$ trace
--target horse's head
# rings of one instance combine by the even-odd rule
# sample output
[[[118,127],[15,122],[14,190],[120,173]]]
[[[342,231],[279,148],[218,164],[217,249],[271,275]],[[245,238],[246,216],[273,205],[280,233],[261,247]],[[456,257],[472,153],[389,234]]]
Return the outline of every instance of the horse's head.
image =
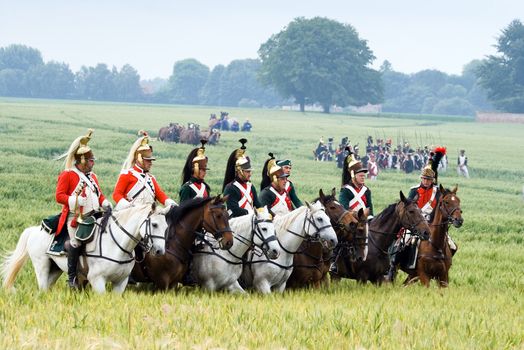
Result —
[[[233,232],[229,225],[229,215],[226,209],[225,203],[228,196],[223,197],[219,194],[205,205],[203,217],[203,223],[204,229],[215,237],[219,243],[221,249],[230,249],[233,245]]]
[[[253,220],[253,242],[256,246],[260,247],[265,254],[271,259],[275,259],[279,257],[280,251],[280,247],[277,239],[275,233],[275,228],[273,223],[272,216],[266,206],[257,210],[256,211]]]
[[[325,211],[324,207],[320,201],[318,201],[312,204],[306,202],[307,210],[305,222],[305,234],[312,238],[320,238],[320,239],[327,249],[333,249],[337,245],[338,241],[336,234]]]
[[[429,226],[416,202],[410,200],[405,197],[402,191],[400,191],[400,200],[397,204],[395,209],[398,216],[400,220],[401,226],[411,231],[412,235],[417,235],[423,240],[428,240],[429,238],[430,230]]]
[[[369,213],[369,210],[356,212],[348,212],[336,199],[336,191],[333,187],[331,195],[325,196],[321,188],[319,192],[319,200],[325,208],[326,213],[330,219],[337,235],[338,240],[346,242],[349,244],[350,255],[352,260],[365,260],[367,253],[367,217]]]
[[[454,227],[459,228],[463,225],[462,211],[460,205],[460,200],[457,196],[456,193],[458,189],[458,185],[457,184],[453,190],[445,189],[440,184],[440,189],[442,196],[439,206],[443,216],[448,222],[452,223]]]
[[[162,209],[156,208],[148,218],[140,227],[140,234],[145,245],[148,249],[149,253],[155,256],[165,255],[165,250],[168,226],[165,215],[165,211]]]

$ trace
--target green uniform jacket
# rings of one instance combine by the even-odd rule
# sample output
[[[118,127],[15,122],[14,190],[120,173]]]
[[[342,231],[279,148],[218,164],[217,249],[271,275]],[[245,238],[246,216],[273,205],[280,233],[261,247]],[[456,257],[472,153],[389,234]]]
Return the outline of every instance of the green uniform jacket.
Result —
[[[294,209],[296,209],[302,206],[303,206],[303,204],[300,200],[296,194],[295,188],[293,183],[290,181],[288,181],[289,185],[288,193],[292,203],[294,207]]]
[[[269,185],[261,191],[259,199],[261,206],[267,206],[269,210],[270,209],[271,209],[277,197],[273,191],[271,191],[271,185]],[[288,192],[286,200],[286,205],[289,211],[293,211],[293,207],[291,199]]]
[[[206,198],[210,196],[211,190],[209,185],[203,181],[199,180],[195,177],[191,177],[189,181],[188,181],[182,185],[179,191],[180,203],[182,203],[185,201],[195,198],[197,194],[191,187],[190,185],[194,183],[198,184],[202,183],[204,184],[206,188],[207,196],[205,194],[204,198]]]
[[[353,192],[352,192],[348,189],[344,187],[342,187],[339,194],[339,201],[341,204],[346,210],[350,210],[349,205],[350,201],[354,198]],[[364,194],[366,202],[366,206],[370,209],[370,211],[369,215],[373,216],[373,208],[371,196],[371,192],[368,187]],[[350,186],[354,187],[351,183]]]
[[[225,186],[223,196],[229,195],[226,204],[231,218],[242,216],[248,214],[247,210],[239,206],[239,202],[242,198],[242,194],[238,188],[233,184],[235,180]],[[254,208],[260,208],[261,206],[257,194],[255,186],[252,184],[251,188],[251,192],[253,200],[253,204]],[[236,181],[241,182],[237,178]]]

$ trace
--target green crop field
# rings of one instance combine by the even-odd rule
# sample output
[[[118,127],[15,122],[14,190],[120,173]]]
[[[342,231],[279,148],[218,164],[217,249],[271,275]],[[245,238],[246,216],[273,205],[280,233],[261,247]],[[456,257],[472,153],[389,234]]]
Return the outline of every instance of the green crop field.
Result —
[[[70,293],[63,276],[49,292],[39,293],[30,261],[22,270],[15,284],[16,292],[0,290],[0,349],[22,348],[155,349],[253,348],[274,349],[524,349],[524,171],[523,124],[481,124],[465,118],[389,115],[385,118],[271,110],[226,108],[231,116],[242,121],[248,117],[254,126],[250,134],[223,132],[219,145],[207,147],[210,171],[208,177],[214,195],[220,190],[227,158],[242,136],[248,137],[247,151],[254,167],[254,183],[259,183],[261,169],[269,151],[293,161],[293,181],[302,200],[313,200],[321,189],[340,188],[340,172],[335,163],[320,163],[312,160],[312,152],[320,138],[348,136],[363,149],[367,135],[396,139],[400,134],[415,146],[436,143],[447,146],[450,164],[448,171],[438,176],[445,188],[458,184],[465,223],[460,229],[451,228],[450,232],[459,247],[451,268],[449,289],[439,289],[433,282],[429,289],[418,285],[402,287],[403,273],[394,285],[360,285],[348,279],[325,290],[307,290],[267,296],[252,293],[236,296],[220,293],[206,293],[192,287],[158,294],[147,288],[129,287],[123,295],[84,293]],[[0,251],[12,251],[23,228],[39,224],[40,220],[61,210],[54,197],[57,176],[64,165],[52,159],[68,148],[73,139],[94,127],[95,131],[91,144],[97,158],[95,169],[105,194],[109,197],[129,148],[141,128],[156,136],[159,128],[171,122],[207,124],[210,113],[219,113],[219,108],[155,105],[94,103],[34,100],[0,99]],[[182,166],[192,146],[157,142],[152,143],[157,157],[152,171],[165,191],[177,200]],[[418,175],[386,171],[370,183],[376,214],[418,182]],[[459,148],[467,149],[471,179],[458,178],[454,166]]]

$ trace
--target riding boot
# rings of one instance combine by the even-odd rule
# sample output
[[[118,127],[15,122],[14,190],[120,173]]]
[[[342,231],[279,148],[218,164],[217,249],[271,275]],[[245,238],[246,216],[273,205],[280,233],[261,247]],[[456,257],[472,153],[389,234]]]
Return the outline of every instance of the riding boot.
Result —
[[[79,259],[80,247],[74,247],[70,246],[68,252],[67,260],[68,274],[68,284],[71,289],[78,290],[79,286],[77,278],[77,268]]]
[[[338,270],[337,261],[339,249],[340,249],[338,244],[333,251],[331,256],[330,258],[330,262],[329,273],[334,275],[338,275]]]
[[[393,283],[396,275],[396,264],[391,263],[386,277],[386,281]]]

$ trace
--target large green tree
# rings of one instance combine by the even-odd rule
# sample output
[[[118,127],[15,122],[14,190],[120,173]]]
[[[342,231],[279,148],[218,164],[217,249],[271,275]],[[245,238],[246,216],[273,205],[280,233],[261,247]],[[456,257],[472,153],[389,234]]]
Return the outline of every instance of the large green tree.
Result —
[[[40,51],[36,49],[22,45],[14,44],[9,46],[0,48],[0,70],[7,69],[19,69],[25,71],[32,67],[44,64]]]
[[[199,104],[199,99],[201,91],[207,80],[210,72],[208,67],[195,59],[192,58],[179,61],[175,63],[171,77],[169,79],[171,91],[171,102],[181,104],[190,104],[195,105]]]
[[[502,30],[502,34],[497,39],[496,47],[499,55],[490,55],[478,71],[478,75],[480,79],[480,83],[487,91],[488,99],[493,102],[494,106],[503,111],[518,113],[524,113],[524,26],[520,20],[513,20],[506,28]]]
[[[328,113],[331,106],[335,104],[340,106],[355,105],[364,105],[368,103],[379,103],[382,99],[382,89],[380,73],[368,67],[375,58],[366,41],[359,38],[357,31],[350,24],[344,24],[326,18],[316,17],[311,19],[298,18],[291,22],[285,29],[269,38],[266,42],[262,44],[258,52],[262,63],[259,76],[264,83],[275,87],[278,92],[285,98],[294,97],[303,112],[306,103],[320,103],[323,107],[324,111]]]

